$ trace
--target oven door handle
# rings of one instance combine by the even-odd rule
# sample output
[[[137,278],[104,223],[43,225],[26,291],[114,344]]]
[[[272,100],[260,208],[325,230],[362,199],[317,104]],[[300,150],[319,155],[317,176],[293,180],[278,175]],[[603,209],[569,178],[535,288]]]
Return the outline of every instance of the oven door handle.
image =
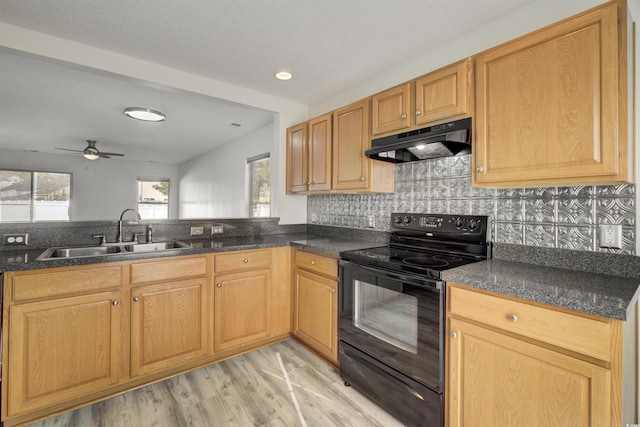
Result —
[[[359,269],[378,276],[383,275],[386,277],[410,283],[413,285],[428,288],[434,288],[441,291],[445,282],[440,280],[430,278],[414,276],[415,275],[407,275],[394,271],[380,267],[372,267],[343,260],[340,260],[340,264],[346,267]]]

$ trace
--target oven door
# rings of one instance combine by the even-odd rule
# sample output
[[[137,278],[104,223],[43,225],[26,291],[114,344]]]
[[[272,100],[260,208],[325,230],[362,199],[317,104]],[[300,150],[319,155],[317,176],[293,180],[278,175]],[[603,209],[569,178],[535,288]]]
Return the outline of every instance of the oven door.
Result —
[[[340,314],[339,323],[340,341],[344,342],[382,363],[439,393],[443,392],[444,348],[444,282],[427,277],[386,270],[376,267],[367,266],[340,260]]]

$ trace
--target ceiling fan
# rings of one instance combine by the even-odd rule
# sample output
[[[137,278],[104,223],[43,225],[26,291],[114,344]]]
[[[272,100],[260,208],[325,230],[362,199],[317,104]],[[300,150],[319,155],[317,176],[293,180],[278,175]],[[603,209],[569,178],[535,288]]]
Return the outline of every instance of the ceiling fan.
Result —
[[[85,158],[89,160],[95,160],[99,158],[109,158],[112,156],[124,156],[124,154],[118,153],[104,152],[100,152],[96,147],[97,141],[93,140],[85,140],[88,144],[84,150],[76,150],[72,149],[60,148],[56,147],[56,149],[61,150],[82,153]]]

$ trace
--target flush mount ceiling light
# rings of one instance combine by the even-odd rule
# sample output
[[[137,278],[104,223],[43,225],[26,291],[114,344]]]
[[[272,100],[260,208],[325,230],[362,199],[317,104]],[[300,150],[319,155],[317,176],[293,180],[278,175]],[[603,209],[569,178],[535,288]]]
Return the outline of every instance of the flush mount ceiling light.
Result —
[[[163,121],[167,118],[164,114],[158,111],[146,108],[135,107],[127,108],[123,111],[125,115],[131,118],[144,121],[157,122]]]
[[[289,80],[293,77],[292,74],[286,71],[281,71],[275,74],[275,78],[279,80],[285,81]]]

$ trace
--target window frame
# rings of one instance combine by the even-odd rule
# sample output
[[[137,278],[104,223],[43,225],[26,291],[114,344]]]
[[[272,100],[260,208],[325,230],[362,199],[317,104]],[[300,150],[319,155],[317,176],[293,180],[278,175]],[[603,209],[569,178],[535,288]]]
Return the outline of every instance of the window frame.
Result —
[[[270,152],[264,153],[247,158],[247,173],[246,171],[247,179],[247,205],[246,209],[247,209],[249,218],[267,218],[271,216],[272,206],[271,189],[272,191],[271,180],[272,175]],[[252,201],[253,197],[253,165],[256,161],[267,159],[269,160],[269,207],[269,215],[265,217],[266,216],[255,216],[253,213]]]
[[[142,176],[138,176],[136,180],[136,209],[139,214],[141,212],[140,205],[145,203],[140,201],[140,182],[168,182],[168,188],[167,201],[160,203],[146,203],[149,204],[166,205],[166,218],[148,218],[142,217],[143,220],[153,220],[170,219],[170,204],[171,200],[172,188],[171,178],[167,177],[158,177]]]

